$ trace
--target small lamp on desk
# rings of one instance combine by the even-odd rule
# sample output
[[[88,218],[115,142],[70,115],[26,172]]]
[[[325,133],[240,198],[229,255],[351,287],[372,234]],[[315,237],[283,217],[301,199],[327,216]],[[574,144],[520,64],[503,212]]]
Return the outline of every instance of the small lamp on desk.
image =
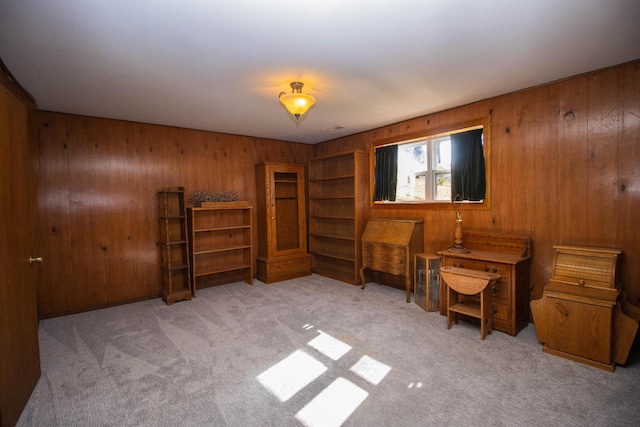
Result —
[[[464,248],[463,242],[462,219],[462,215],[460,211],[456,211],[456,220],[454,232],[454,245],[447,250],[457,253],[466,253],[470,252],[468,249]],[[455,206],[455,200],[454,203]]]

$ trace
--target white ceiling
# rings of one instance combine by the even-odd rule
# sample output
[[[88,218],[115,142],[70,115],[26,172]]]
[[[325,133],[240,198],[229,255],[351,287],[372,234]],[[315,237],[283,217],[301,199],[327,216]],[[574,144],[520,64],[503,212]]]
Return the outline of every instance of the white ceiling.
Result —
[[[206,0],[0,0],[0,56],[20,84],[33,95],[42,110],[152,123],[313,144],[483,99],[640,58],[640,0],[624,0]],[[278,102],[278,93],[290,90],[290,81],[303,81],[304,91],[316,97],[317,104],[297,122]]]

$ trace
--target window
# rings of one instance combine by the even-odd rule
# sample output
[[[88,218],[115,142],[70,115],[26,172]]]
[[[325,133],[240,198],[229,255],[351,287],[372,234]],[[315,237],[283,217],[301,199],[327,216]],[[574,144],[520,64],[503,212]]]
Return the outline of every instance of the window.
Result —
[[[435,138],[403,143],[398,144],[397,158],[398,162],[396,186],[396,202],[451,201],[451,141],[449,136]]]
[[[488,119],[474,121],[453,129],[427,136],[409,137],[403,141],[379,142],[373,145],[373,200],[375,204],[449,204],[453,201],[487,206],[489,190],[487,186],[488,165]]]

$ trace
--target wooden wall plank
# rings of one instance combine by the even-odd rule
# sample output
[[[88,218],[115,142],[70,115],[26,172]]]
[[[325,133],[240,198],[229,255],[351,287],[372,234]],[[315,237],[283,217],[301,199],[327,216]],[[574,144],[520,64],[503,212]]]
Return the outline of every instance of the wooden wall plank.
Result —
[[[589,190],[586,184],[588,175],[587,167],[588,140],[587,135],[588,111],[587,88],[587,77],[583,76],[557,83],[558,88],[559,110],[561,121],[558,125],[558,140],[560,147],[560,166],[557,176],[559,192],[558,207],[559,217],[558,238],[559,244],[574,245],[586,245],[585,238],[588,226],[586,213],[584,209]],[[549,278],[551,273],[551,265],[548,269]]]
[[[120,239],[115,242],[123,242],[130,251],[121,256],[109,270],[117,267],[118,263],[125,262],[129,264],[135,269],[141,269],[147,273],[133,286],[124,276],[126,286],[121,292],[129,300],[137,300],[160,292],[161,277],[160,270],[156,268],[160,263],[159,238],[159,219],[153,209],[131,209],[137,206],[157,206],[157,191],[162,188],[181,185],[184,172],[181,167],[175,167],[175,163],[181,160],[182,154],[177,144],[178,131],[175,127],[149,126],[137,123],[127,123],[127,128],[123,130],[127,144],[125,150],[128,161],[123,163],[122,172],[133,185],[127,185],[128,189],[123,192],[126,209],[121,213],[130,226],[120,230]],[[136,277],[134,270],[129,277]]]
[[[56,307],[74,306],[77,296],[69,285],[57,285],[74,283],[72,264],[72,240],[70,236],[72,231],[69,190],[68,159],[68,143],[64,116],[59,116],[52,120],[40,116],[40,138],[38,148],[39,163],[38,198],[38,216],[39,220],[38,236],[40,241],[38,245],[44,258],[52,261],[56,260],[56,254],[64,254],[64,258],[42,264],[39,274],[38,313],[49,313]]]
[[[633,263],[637,264],[640,259],[640,228],[637,223],[640,216],[640,152],[640,61],[620,67],[618,71],[618,106],[622,119],[620,125],[618,144],[618,162],[617,203],[618,211],[616,244],[624,248],[623,259],[621,263],[621,277],[629,298],[636,303],[640,303],[640,275]]]
[[[527,157],[533,162],[533,174],[530,168],[519,168],[532,179],[522,188],[529,188],[527,200],[533,205],[531,210],[533,215],[528,218],[529,222],[523,227],[517,226],[521,230],[526,230],[534,242],[533,249],[539,259],[552,259],[554,251],[553,246],[558,240],[559,221],[558,204],[560,183],[557,177],[562,165],[560,161],[559,125],[561,120],[558,103],[558,85],[549,85],[530,92],[535,95],[534,107],[532,112],[534,125],[531,130],[535,134],[532,149],[526,150],[528,156],[521,158],[520,164],[527,164]],[[531,285],[533,289],[530,295],[530,299],[539,299],[542,295],[542,288],[546,283],[550,274],[551,266],[543,265],[533,269],[531,279]]]
[[[587,196],[585,210],[587,214],[587,245],[608,247],[615,246],[615,238],[617,234],[617,184],[618,148],[617,143],[620,119],[617,102],[617,69],[608,69],[591,74],[588,78],[588,135],[587,186],[589,190]]]
[[[538,143],[542,136],[542,131],[550,118],[546,110],[551,100],[551,108],[554,108],[553,98],[549,99],[549,86],[535,91],[526,91],[519,94],[519,110],[517,123],[512,124],[512,137],[516,138],[512,146],[510,163],[513,165],[509,192],[511,196],[510,202],[511,206],[510,224],[509,229],[516,231],[532,230],[534,221],[535,210],[540,200],[535,200],[537,184],[545,185],[541,182],[536,181],[536,172],[537,166],[544,162],[544,147],[540,147]],[[527,163],[530,167],[521,167]]]
[[[500,98],[493,103],[491,149],[492,163],[491,167],[492,177],[491,181],[492,193],[492,211],[491,228],[498,230],[510,230],[513,213],[512,209],[514,197],[520,197],[513,194],[512,182],[514,165],[512,159],[513,148],[519,139],[518,122],[518,115],[522,110],[521,102],[517,94],[511,94]]]

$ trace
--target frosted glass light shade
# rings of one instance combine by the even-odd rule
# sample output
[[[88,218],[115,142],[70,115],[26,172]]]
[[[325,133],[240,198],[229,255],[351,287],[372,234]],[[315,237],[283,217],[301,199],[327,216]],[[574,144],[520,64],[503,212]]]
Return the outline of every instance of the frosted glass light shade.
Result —
[[[289,94],[281,93],[279,97],[280,102],[286,107],[288,111],[298,119],[302,115],[306,113],[310,107],[314,105],[316,101],[315,98],[309,95],[301,93],[301,91],[303,84],[298,82],[294,82],[290,84],[294,92]]]

